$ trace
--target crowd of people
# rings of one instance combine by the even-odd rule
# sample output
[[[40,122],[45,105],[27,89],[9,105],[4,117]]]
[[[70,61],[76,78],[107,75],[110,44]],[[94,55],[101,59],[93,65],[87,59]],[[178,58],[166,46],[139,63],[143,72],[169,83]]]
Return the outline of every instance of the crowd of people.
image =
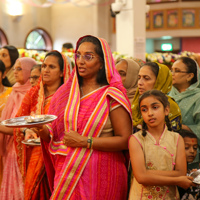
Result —
[[[46,200],[50,199],[55,200],[68,199],[72,200],[95,199],[116,200],[163,199],[167,200],[180,199],[199,199],[200,191],[190,173],[199,169],[200,115],[200,77],[199,66],[192,58],[182,57],[177,60],[170,69],[165,65],[153,62],[145,62],[137,58],[122,59],[115,63],[110,49],[106,40],[90,35],[86,35],[78,39],[75,51],[75,66],[73,70],[68,58],[63,54],[54,50],[47,53],[42,64],[38,65],[32,58],[20,58],[17,49],[13,46],[8,45],[0,48],[0,111],[1,121],[12,118],[47,114],[57,116],[55,120],[47,124],[41,123],[12,128],[0,124],[0,200]],[[38,140],[37,145],[29,144],[28,141]]]

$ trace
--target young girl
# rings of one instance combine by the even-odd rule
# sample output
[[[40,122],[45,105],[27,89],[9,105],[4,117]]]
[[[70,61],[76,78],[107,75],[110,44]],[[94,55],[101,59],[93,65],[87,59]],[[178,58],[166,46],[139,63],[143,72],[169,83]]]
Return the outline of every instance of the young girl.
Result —
[[[129,149],[134,179],[132,183],[129,196],[129,200],[148,199],[162,199],[169,200],[180,199],[176,185],[185,188],[187,188],[192,185],[192,178],[185,176],[186,172],[186,157],[184,151],[184,142],[178,133],[172,132],[170,131],[171,129],[168,117],[169,111],[169,103],[165,94],[157,90],[151,90],[144,93],[139,100],[139,105],[143,120],[142,130],[132,135],[129,141]]]

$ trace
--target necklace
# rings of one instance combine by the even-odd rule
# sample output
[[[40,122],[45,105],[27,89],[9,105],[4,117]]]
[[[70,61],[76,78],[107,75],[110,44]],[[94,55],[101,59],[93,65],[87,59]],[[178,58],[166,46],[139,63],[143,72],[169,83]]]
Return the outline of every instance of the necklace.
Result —
[[[81,95],[84,96],[83,89],[81,85],[80,87]],[[97,88],[93,90],[91,91],[93,91],[101,87],[101,85],[99,85],[98,88]]]

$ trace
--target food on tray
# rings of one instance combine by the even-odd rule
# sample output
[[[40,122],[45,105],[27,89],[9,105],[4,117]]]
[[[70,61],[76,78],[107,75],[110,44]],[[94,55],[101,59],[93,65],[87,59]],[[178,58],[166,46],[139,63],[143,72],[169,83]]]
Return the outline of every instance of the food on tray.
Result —
[[[25,118],[26,122],[29,123],[36,122],[40,122],[45,120],[45,115],[32,115],[34,116],[29,116]]]

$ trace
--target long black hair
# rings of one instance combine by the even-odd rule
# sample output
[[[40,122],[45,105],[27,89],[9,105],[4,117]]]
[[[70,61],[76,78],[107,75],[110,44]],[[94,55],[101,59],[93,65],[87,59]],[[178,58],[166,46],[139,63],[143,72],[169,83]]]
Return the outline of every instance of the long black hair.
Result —
[[[6,77],[2,79],[2,84],[7,87],[11,87],[11,85],[8,79],[6,78],[8,77]],[[4,64],[2,60],[0,60],[0,70],[2,74],[2,77],[6,69]]]
[[[2,48],[7,49],[9,53],[11,64],[10,68],[11,67],[14,66],[14,65],[16,61],[19,57],[19,53],[16,47],[15,47],[11,45],[5,45],[7,46],[3,46]]]
[[[168,107],[169,106],[170,106],[167,96],[163,93],[161,91],[157,90],[153,89],[155,90],[150,90],[145,92],[140,96],[139,101],[139,106],[140,108],[141,101],[146,98],[152,96],[156,98],[157,100],[161,102],[164,108],[164,109]],[[147,126],[145,122],[144,121],[143,119],[142,130],[142,135],[145,137],[147,133],[146,130],[147,130]],[[171,124],[169,119],[168,116],[165,116],[165,122],[168,128],[168,130],[172,131]]]
[[[85,38],[84,36],[82,40],[81,38],[81,40],[77,45],[77,50],[81,44],[85,42],[89,42],[95,45],[95,51],[98,55],[100,59],[101,64],[102,62],[102,67],[99,71],[97,75],[97,83],[99,83],[101,85],[108,85],[107,79],[106,78],[105,65],[104,56],[100,41],[95,37],[93,36],[86,36]],[[83,81],[82,77],[78,74],[79,85],[81,86]]]

